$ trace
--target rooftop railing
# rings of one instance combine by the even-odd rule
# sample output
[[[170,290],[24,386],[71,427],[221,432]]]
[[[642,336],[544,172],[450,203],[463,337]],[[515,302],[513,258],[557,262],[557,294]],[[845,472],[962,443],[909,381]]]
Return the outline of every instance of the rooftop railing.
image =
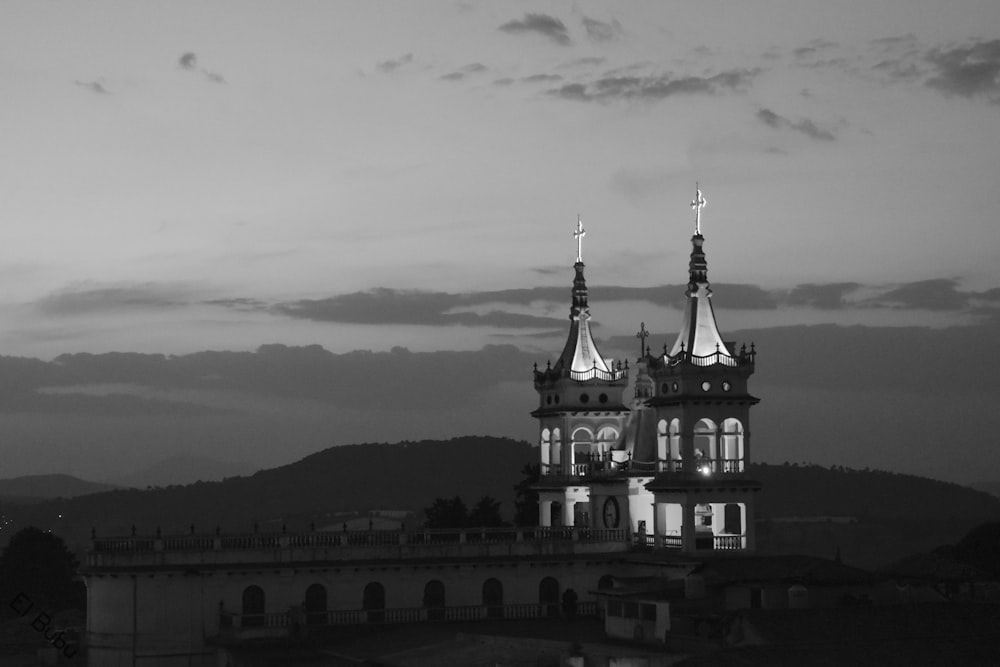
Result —
[[[297,533],[263,533],[228,535],[165,535],[161,537],[132,536],[126,537],[93,537],[90,554],[111,554],[216,551],[269,551],[298,548],[392,547],[407,545],[489,544],[572,542],[596,543],[623,542],[628,538],[625,529],[596,529],[568,527],[502,527],[498,528],[434,529],[406,531],[390,530],[344,531],[316,531]]]

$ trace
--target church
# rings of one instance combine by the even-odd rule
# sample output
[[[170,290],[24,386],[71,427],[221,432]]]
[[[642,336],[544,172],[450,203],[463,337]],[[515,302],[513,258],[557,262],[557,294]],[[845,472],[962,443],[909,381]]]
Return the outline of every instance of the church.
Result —
[[[604,616],[616,603],[603,596],[621,579],[649,577],[680,583],[705,560],[746,556],[754,552],[754,498],[761,485],[745,476],[750,460],[750,408],[759,401],[747,389],[755,364],[756,350],[723,340],[715,320],[700,218],[704,200],[698,189],[683,322],[673,346],[653,353],[646,345],[645,323],[637,335],[641,352],[634,364],[613,362],[600,354],[590,328],[590,307],[582,254],[583,226],[576,222],[577,249],[566,345],[555,362],[534,370],[540,472],[538,525],[533,527],[439,530],[360,530],[233,534],[137,535],[93,538],[84,573],[88,593],[87,642],[91,667],[202,665],[225,664],[228,653],[259,641],[295,641],[332,626],[536,618],[567,613]],[[664,642],[670,625],[668,616],[654,623],[655,641]]]

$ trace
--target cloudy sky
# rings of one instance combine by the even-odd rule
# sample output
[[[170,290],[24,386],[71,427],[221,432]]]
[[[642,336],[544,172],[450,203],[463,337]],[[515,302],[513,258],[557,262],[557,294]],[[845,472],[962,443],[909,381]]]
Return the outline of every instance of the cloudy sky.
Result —
[[[0,6],[0,149],[0,277],[0,344],[5,354],[51,357],[66,351],[248,349],[270,342],[319,343],[330,349],[468,349],[542,331],[566,306],[512,290],[569,286],[575,247],[570,234],[579,213],[587,230],[584,250],[590,284],[635,288],[684,283],[691,223],[689,205],[697,179],[708,198],[704,227],[713,282],[759,286],[781,302],[795,286],[824,287],[827,300],[766,313],[736,313],[728,327],[823,321],[943,325],[968,316],[965,308],[935,309],[936,299],[972,300],[1000,285],[1000,188],[1000,6],[994,0],[937,0],[575,3],[353,2],[13,2]],[[640,318],[654,331],[676,328],[678,313],[622,296],[595,315],[606,335],[633,332]],[[890,309],[852,307],[900,290],[911,299]]]
[[[92,478],[113,477],[178,451],[226,441],[218,457],[273,465],[332,443],[485,433],[532,437],[529,363],[557,354],[565,336],[578,214],[588,232],[583,244],[596,333],[606,356],[633,355],[634,333],[644,321],[654,347],[672,340],[680,321],[696,180],[708,201],[702,225],[720,325],[725,332],[744,331],[761,343],[762,424],[783,441],[764,459],[796,458],[798,430],[856,408],[850,453],[836,435],[801,458],[850,465],[874,465],[969,481],[982,477],[941,447],[961,421],[961,441],[1000,468],[993,445],[1000,421],[965,420],[971,390],[979,401],[1000,397],[988,370],[1000,319],[1000,4],[993,0],[779,0],[672,2],[146,2],[9,0],[0,4],[0,355],[38,358],[46,363],[5,361],[0,431],[13,472],[74,471]],[[374,397],[359,367],[405,375],[390,399],[405,410],[372,432]],[[894,371],[944,347],[962,345],[963,365],[935,354],[948,396],[924,393],[927,374]],[[491,379],[488,387],[433,370],[458,359]],[[927,439],[933,431],[936,444],[902,460],[884,439]],[[318,421],[284,450],[272,443],[306,412]],[[183,355],[176,360],[58,355],[115,351]],[[327,371],[298,382],[273,370],[287,361],[294,371]],[[860,387],[850,384],[874,364],[886,374]],[[908,415],[887,423],[882,402],[893,391],[891,404]],[[284,410],[268,429],[247,427],[246,413],[266,420]],[[82,441],[119,443],[95,459]],[[822,349],[825,376],[804,369]],[[206,349],[246,355],[198,357]],[[143,416],[162,421],[153,437]],[[353,385],[332,391],[348,370]],[[803,325],[865,325],[846,330]],[[51,444],[44,457],[31,442]]]

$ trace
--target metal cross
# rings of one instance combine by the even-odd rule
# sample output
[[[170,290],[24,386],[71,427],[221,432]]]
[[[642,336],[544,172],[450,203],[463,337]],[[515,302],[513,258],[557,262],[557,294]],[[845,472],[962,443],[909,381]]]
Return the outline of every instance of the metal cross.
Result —
[[[700,227],[700,217],[701,209],[704,208],[707,203],[700,190],[696,181],[696,198],[690,203],[691,208],[695,210],[696,234],[701,234]]]
[[[640,341],[640,357],[642,357],[645,350],[645,340],[650,334],[645,328],[644,322],[641,322],[640,329],[636,336]]]
[[[577,262],[582,263],[582,239],[586,233],[582,225],[582,220],[578,214],[578,220],[576,228],[573,235],[577,242],[578,248]]]

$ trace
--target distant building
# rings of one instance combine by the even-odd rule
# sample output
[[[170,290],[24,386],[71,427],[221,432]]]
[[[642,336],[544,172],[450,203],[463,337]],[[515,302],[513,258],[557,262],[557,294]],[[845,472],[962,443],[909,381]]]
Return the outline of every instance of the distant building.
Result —
[[[722,340],[711,303],[703,236],[697,228],[692,241],[683,325],[672,347],[654,355],[645,344],[645,327],[640,328],[634,397],[624,404],[630,366],[602,358],[590,331],[588,294],[579,244],[567,342],[558,360],[533,374],[540,405],[532,414],[539,421],[540,503],[538,527],[452,530],[408,530],[400,517],[378,517],[388,524],[348,525],[303,533],[273,533],[96,537],[87,558],[89,664],[93,667],[141,664],[148,666],[225,664],[230,651],[260,641],[292,641],[319,636],[331,626],[601,614],[621,578],[656,576],[679,584],[706,559],[741,557],[754,552],[754,497],[761,485],[745,476],[750,457],[750,408],[759,401],[748,392],[748,380],[755,367],[756,352]],[[663,643],[670,628],[669,608],[654,598],[637,606],[644,639]]]

